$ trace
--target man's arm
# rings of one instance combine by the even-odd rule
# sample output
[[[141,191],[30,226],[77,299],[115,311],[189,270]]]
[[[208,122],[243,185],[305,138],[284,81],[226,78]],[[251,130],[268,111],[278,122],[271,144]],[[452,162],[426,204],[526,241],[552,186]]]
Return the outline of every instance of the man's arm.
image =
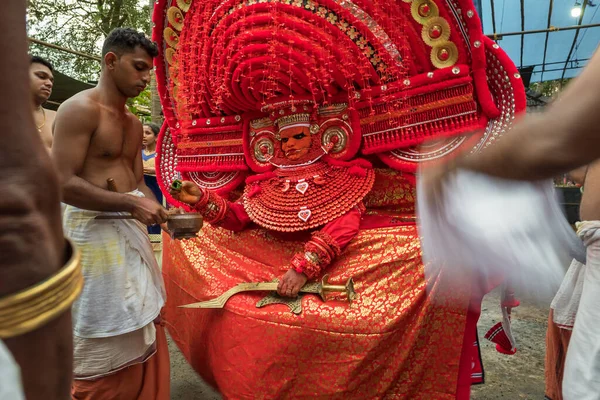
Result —
[[[588,169],[589,165],[583,165],[585,166],[576,169],[568,173],[569,178],[574,182],[579,185],[583,185],[584,184]]]
[[[85,162],[91,138],[98,125],[98,112],[95,107],[82,101],[67,101],[61,107],[56,116],[54,127],[54,141],[52,149],[52,156],[58,169],[62,184],[64,201],[79,208],[98,211],[132,211],[134,204],[134,197],[125,194],[112,192],[96,186],[79,177]]]
[[[91,138],[98,124],[98,113],[94,106],[80,102],[68,101],[60,108],[55,121],[55,139],[52,151],[52,155],[58,168],[62,183],[64,199],[66,203],[85,209],[99,211],[124,211],[129,212],[137,219],[147,225],[160,224],[166,221],[167,214],[163,207],[155,201],[125,194],[112,192],[96,186],[79,177],[84,165]]]
[[[459,160],[457,165],[491,175],[509,179],[530,180],[545,179],[590,163],[600,156],[600,52],[597,51],[579,77],[572,81],[558,100],[551,104],[544,113],[527,117],[517,124],[494,145],[481,153]]]
[[[0,60],[0,129],[4,143],[0,147],[0,185],[2,192],[0,199],[0,292],[0,298],[17,292],[38,283],[56,273],[63,266],[65,245],[60,219],[59,190],[55,171],[34,125],[29,100],[29,83],[24,0],[3,0],[2,5],[3,16],[0,20],[0,53],[5,55]],[[27,399],[63,400],[69,398],[72,375],[72,328],[69,310],[46,325],[29,333],[4,340],[21,369],[21,375]]]
[[[206,222],[235,232],[239,232],[246,228],[251,222],[249,217],[242,204],[238,203],[232,203],[213,192],[207,189],[201,188],[193,182],[189,181],[183,181],[180,188],[170,188],[169,192],[173,198],[190,206],[188,210],[193,210],[202,214]]]

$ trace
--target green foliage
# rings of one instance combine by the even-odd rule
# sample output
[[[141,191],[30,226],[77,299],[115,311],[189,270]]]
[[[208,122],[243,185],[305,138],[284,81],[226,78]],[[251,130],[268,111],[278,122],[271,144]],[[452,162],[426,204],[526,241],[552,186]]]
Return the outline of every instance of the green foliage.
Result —
[[[128,100],[127,103],[130,111],[135,114],[143,120],[143,122],[148,122],[145,117],[149,117],[151,113],[151,109],[152,95],[148,86],[138,97]]]
[[[150,8],[153,1],[145,0],[30,0],[27,16],[27,23],[28,35],[33,38],[63,47],[92,55],[99,56],[104,38],[113,29],[119,27],[129,27],[148,33],[150,32]],[[36,44],[30,43],[30,52],[43,57],[51,61],[57,70],[76,79],[86,82],[95,83],[98,78],[100,70],[100,62]],[[139,96],[129,102],[131,109],[138,114],[149,114],[151,103],[151,96],[148,89]]]
[[[569,83],[570,79],[565,79],[563,80],[556,80],[540,82],[531,83],[529,87],[536,92],[541,94],[546,97],[550,98],[554,98],[559,92],[563,90],[565,86]]]

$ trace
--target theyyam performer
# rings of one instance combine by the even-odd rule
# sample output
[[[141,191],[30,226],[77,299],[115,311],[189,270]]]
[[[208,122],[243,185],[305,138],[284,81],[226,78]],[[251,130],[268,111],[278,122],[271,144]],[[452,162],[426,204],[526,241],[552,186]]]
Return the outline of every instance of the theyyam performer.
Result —
[[[194,239],[175,241],[164,236],[163,272],[169,300],[163,314],[171,335],[193,367],[227,398],[379,398],[468,399],[472,382],[481,380],[476,328],[482,296],[504,278],[466,274],[460,291],[445,285],[445,271],[425,277],[415,219],[415,172],[421,162],[451,157],[458,151],[481,151],[506,130],[525,105],[523,85],[517,70],[500,47],[484,36],[471,0],[356,1],[314,0],[159,0],[154,9],[154,37],[161,51],[156,63],[160,94],[166,119],[157,144],[157,178],[170,203],[201,213],[207,224]],[[212,299],[241,283],[268,282],[277,279],[278,296],[264,292],[245,292],[232,296],[220,310],[184,309],[177,306]],[[349,305],[344,293],[329,292],[325,300],[300,290],[306,283],[319,283],[326,274],[331,284],[342,285],[352,277],[357,298]]]

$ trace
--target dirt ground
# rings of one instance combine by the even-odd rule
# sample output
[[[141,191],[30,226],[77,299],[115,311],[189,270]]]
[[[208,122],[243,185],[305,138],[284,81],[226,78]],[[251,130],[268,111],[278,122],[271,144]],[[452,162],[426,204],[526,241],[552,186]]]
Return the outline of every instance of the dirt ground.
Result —
[[[220,395],[200,378],[187,362],[173,341],[168,336],[171,367],[171,400],[217,400],[222,399]]]
[[[485,372],[485,384],[473,387],[472,394],[472,400],[521,399],[544,399],[544,368],[545,334],[548,312],[548,305],[534,305],[531,301],[521,300],[522,304],[513,311],[513,329],[518,345],[518,351],[515,355],[509,356],[496,352],[494,345],[483,338],[484,333],[501,319],[498,296],[493,293],[484,299],[481,317],[478,326]],[[181,354],[174,343],[170,340],[172,400],[217,400],[221,398],[217,392],[206,384],[193,370]]]
[[[536,304],[526,299],[521,299],[521,305],[513,311],[513,330],[518,350],[514,355],[504,355],[495,351],[495,345],[483,338],[486,331],[502,319],[499,304],[499,296],[493,293],[484,299],[481,316],[478,324],[478,328],[484,366],[485,384],[473,386],[471,400],[520,399],[532,399],[540,400],[544,398],[544,371],[545,337],[549,305],[549,301],[545,304]]]

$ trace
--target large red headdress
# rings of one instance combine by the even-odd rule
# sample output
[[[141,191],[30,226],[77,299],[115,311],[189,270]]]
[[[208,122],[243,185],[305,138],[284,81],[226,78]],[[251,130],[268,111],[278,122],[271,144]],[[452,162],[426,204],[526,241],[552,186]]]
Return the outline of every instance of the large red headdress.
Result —
[[[330,157],[347,161],[359,154],[377,156],[392,168],[414,173],[417,163],[445,156],[460,148],[476,150],[483,148],[509,127],[515,113],[525,108],[523,86],[516,68],[499,47],[484,36],[472,0],[160,0],[156,3],[154,37],[162,51],[156,65],[160,91],[167,126],[161,135],[159,149],[160,179],[168,185],[178,172],[206,187],[225,192],[237,186],[250,173],[268,172],[284,161],[279,151],[277,119],[281,116],[309,114],[298,118],[309,125],[313,139],[310,158],[328,151]],[[481,133],[467,138],[465,134],[479,129]]]

